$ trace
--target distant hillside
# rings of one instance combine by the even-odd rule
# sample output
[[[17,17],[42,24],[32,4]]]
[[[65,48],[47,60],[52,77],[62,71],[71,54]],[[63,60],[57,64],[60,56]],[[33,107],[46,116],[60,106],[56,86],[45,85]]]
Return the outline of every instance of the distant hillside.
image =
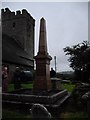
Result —
[[[57,72],[57,77],[65,80],[70,80],[74,79],[74,72],[72,71],[65,71],[61,72]]]
[[[58,72],[56,73],[63,74],[73,74],[75,72],[71,71],[61,71],[63,72]]]

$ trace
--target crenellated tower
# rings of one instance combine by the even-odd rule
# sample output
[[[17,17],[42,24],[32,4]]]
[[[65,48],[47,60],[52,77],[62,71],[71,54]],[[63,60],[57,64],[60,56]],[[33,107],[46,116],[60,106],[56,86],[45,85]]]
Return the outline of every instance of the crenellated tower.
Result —
[[[33,58],[34,52],[34,31],[35,21],[32,16],[28,13],[26,9],[23,9],[21,12],[20,10],[16,11],[16,14],[15,12],[11,12],[8,8],[4,8],[6,9],[2,9],[2,30],[4,34],[6,34],[11,37],[15,39],[16,41],[20,46],[21,47],[29,54],[31,58]]]

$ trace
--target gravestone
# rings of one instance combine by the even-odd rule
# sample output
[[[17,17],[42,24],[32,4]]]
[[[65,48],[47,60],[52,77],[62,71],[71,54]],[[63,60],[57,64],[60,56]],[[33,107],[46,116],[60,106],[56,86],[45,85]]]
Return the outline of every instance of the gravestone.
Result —
[[[39,43],[39,47],[38,54],[34,57],[36,61],[36,73],[33,87],[34,93],[39,93],[41,91],[47,91],[52,89],[52,84],[50,78],[50,60],[53,58],[48,54],[47,49],[47,45],[46,30],[46,26],[45,19],[43,18],[41,18],[40,23],[40,28]]]
[[[39,119],[37,120],[42,119],[46,120],[51,118],[51,115],[46,108],[47,107],[42,106],[44,105],[38,104],[34,104],[32,107],[30,113],[31,111],[31,116],[33,119],[34,120]]]
[[[57,89],[58,90],[62,88],[61,84],[61,80],[60,79],[55,77],[56,78],[51,78],[52,84],[52,89],[55,90]]]
[[[85,103],[86,101],[87,107],[88,119],[90,120],[90,91],[89,91],[83,95],[82,98],[84,101]]]

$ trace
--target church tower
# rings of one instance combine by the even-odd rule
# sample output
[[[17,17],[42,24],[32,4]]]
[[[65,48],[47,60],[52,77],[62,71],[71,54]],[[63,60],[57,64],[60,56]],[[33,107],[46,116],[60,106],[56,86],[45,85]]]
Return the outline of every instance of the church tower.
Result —
[[[33,59],[34,53],[34,31],[35,21],[31,15],[24,9],[21,11],[18,10],[18,12],[17,10],[15,14],[15,12],[11,12],[8,8],[4,8],[6,9],[2,9],[2,29],[3,33],[13,38],[14,38],[14,39],[20,46],[23,50],[27,52],[27,54],[31,57],[29,58]]]

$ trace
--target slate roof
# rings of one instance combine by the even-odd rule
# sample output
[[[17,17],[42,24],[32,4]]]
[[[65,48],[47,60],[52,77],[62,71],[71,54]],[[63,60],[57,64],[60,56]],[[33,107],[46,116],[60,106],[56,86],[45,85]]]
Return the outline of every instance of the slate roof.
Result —
[[[3,34],[2,35],[2,61],[10,63],[24,65],[33,67],[33,61],[35,61],[31,58],[30,57],[20,46],[13,38],[8,36],[9,35]]]

